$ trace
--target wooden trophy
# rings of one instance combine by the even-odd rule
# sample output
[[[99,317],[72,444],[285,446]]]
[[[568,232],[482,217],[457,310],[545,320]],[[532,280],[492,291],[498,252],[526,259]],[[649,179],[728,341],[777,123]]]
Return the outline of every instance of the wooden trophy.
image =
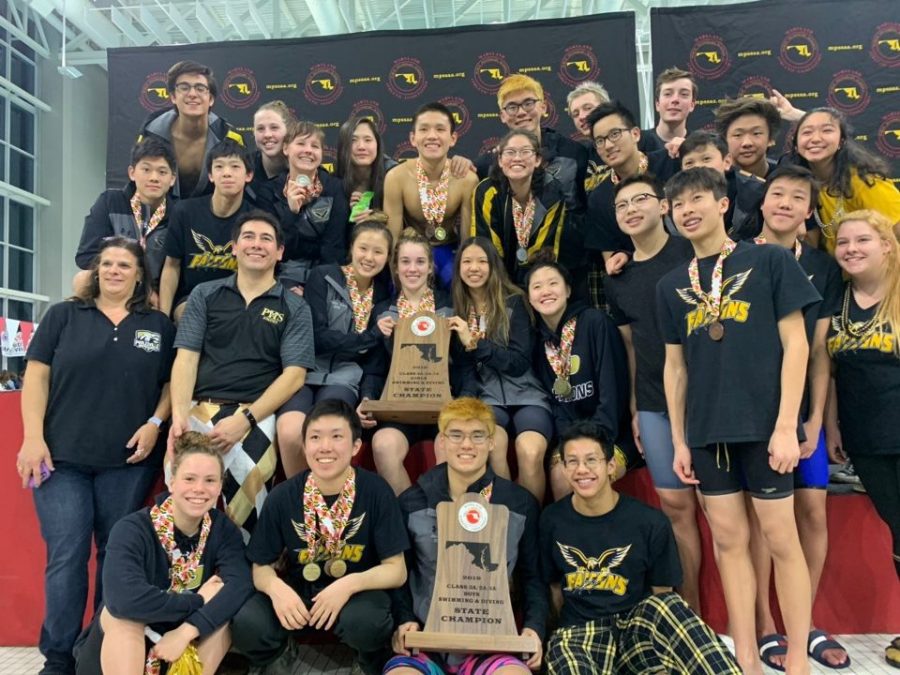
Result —
[[[380,401],[364,401],[360,407],[363,413],[372,413],[377,420],[411,424],[435,424],[442,406],[451,399],[449,383],[449,330],[444,319],[430,312],[418,312],[411,316],[399,320],[394,329],[393,353],[387,382]]]
[[[437,507],[438,550],[436,576],[429,611],[424,630],[404,633],[404,646],[416,653],[421,650],[443,653],[503,653],[524,655],[525,659],[541,647],[535,638],[518,635],[509,596],[506,547],[509,512],[507,506],[491,504],[480,494],[468,493],[452,502],[440,502]]]

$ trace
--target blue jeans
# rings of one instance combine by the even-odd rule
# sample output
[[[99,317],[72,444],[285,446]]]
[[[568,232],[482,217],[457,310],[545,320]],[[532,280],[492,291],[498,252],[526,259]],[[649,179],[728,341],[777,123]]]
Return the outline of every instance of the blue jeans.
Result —
[[[97,557],[94,608],[98,607],[102,594],[102,568],[106,545],[112,527],[119,519],[141,507],[160,471],[159,467],[131,466],[104,468],[58,462],[50,479],[32,492],[42,535],[47,547],[47,563],[45,573],[45,618],[41,630],[39,647],[46,660],[44,673],[74,673],[73,645],[81,630],[88,594],[88,566],[92,535],[96,545]]]

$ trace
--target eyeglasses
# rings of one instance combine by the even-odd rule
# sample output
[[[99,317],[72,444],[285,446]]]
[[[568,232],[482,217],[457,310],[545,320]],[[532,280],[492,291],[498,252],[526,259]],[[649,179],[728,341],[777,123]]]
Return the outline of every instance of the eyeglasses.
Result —
[[[582,464],[589,470],[596,470],[601,464],[601,463],[606,461],[605,458],[601,458],[596,456],[591,456],[581,460],[574,458],[569,458],[564,461],[564,467],[570,471],[576,471]]]
[[[640,207],[647,203],[651,199],[659,200],[660,198],[653,194],[649,193],[640,193],[627,200],[617,201],[614,205],[615,212],[618,214],[625,212],[629,206]]]
[[[613,144],[617,143],[625,132],[630,130],[627,128],[614,128],[605,136],[594,136],[594,143],[595,147],[600,148],[604,147],[608,139]]]
[[[506,148],[501,152],[501,156],[508,159],[511,159],[519,157],[526,158],[530,158],[536,155],[535,149],[528,147],[524,148]]]
[[[488,441],[489,437],[487,433],[483,431],[475,431],[468,433],[453,430],[444,434],[445,438],[454,445],[462,444],[467,437],[475,445],[483,445]]]
[[[180,93],[185,94],[189,93],[192,90],[201,95],[209,93],[210,89],[207,84],[199,83],[192,84],[184,82],[180,82],[175,85],[175,90]]]
[[[534,108],[538,100],[533,98],[529,98],[519,103],[509,103],[501,109],[509,115],[514,115],[518,113],[520,109],[524,110],[526,112],[531,112]]]

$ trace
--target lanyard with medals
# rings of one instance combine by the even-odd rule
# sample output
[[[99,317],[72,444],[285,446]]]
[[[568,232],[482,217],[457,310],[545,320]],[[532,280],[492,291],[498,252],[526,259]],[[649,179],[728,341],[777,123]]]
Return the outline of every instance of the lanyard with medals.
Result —
[[[855,339],[857,344],[861,346],[875,331],[881,327],[881,322],[878,321],[877,310],[871,318],[864,322],[853,322],[850,318],[850,305],[852,298],[852,285],[848,283],[845,288],[840,319],[840,331],[845,334]]]
[[[638,169],[636,175],[642,175],[647,172],[649,165],[649,161],[647,157],[644,153],[640,153]],[[617,185],[622,180],[614,170],[610,170],[610,180],[613,185]]]
[[[528,259],[527,248],[530,236],[536,208],[536,203],[534,197],[530,195],[528,201],[524,207],[514,198],[512,198],[512,211],[513,223],[518,245],[516,253],[516,259],[520,264],[524,264]]]
[[[434,293],[432,289],[428,288],[424,293],[417,307],[413,307],[402,291],[398,297],[397,302],[397,306],[398,314],[400,319],[406,318],[418,312],[435,312],[435,304]]]
[[[694,293],[699,301],[703,302],[708,313],[713,319],[708,328],[709,337],[715,341],[720,341],[724,336],[724,327],[719,318],[721,307],[722,283],[724,260],[736,249],[736,243],[727,237],[723,243],[713,270],[711,282],[711,289],[709,293],[704,292],[700,283],[698,258],[694,256],[689,265],[688,270],[691,286]]]
[[[796,239],[793,247],[794,251],[795,258],[798,262],[802,254],[802,245],[799,239]],[[754,243],[759,244],[764,244],[768,243],[764,236],[761,235],[754,238]]]
[[[143,206],[137,193],[135,193],[130,200],[130,205],[137,227],[139,234],[139,240],[142,247],[145,246],[147,237],[158,225],[166,215],[166,203],[165,198],[161,203],[154,211],[148,221],[145,222],[143,218]]]
[[[560,344],[558,348],[549,340],[544,343],[546,357],[556,377],[552,387],[552,392],[561,398],[568,398],[572,392],[572,387],[570,382],[571,356],[577,321],[577,317],[572,317],[562,326]]]
[[[211,517],[209,513],[204,514],[201,524],[199,539],[196,548],[187,556],[177,549],[174,536],[175,526],[173,510],[173,500],[170,495],[162,504],[152,507],[150,511],[150,519],[158,540],[168,556],[170,567],[170,591],[177,592],[182,592],[193,582],[203,554],[211,528]],[[162,669],[159,659],[149,656],[145,664],[145,675],[158,675]]]
[[[374,289],[374,285],[370,284],[369,288],[365,292],[360,293],[354,274],[354,269],[351,264],[342,267],[351,301],[352,307],[355,333],[363,333],[367,328],[373,305]]]
[[[416,181],[423,214],[427,223],[426,234],[428,238],[443,242],[447,237],[447,231],[443,226],[448,200],[450,176],[450,162],[446,160],[437,185],[432,186],[425,171],[424,166],[420,158],[416,159]]]
[[[352,511],[356,493],[354,469],[351,469],[337,499],[329,509],[312,473],[308,477],[304,486],[303,501],[304,522],[309,561],[302,569],[302,577],[311,584],[321,577],[321,569],[316,560],[319,553],[318,540],[322,540],[324,551],[329,558],[325,564],[325,573],[334,578],[342,577],[347,572],[347,563],[340,558],[342,546],[342,537]]]
[[[468,320],[468,328],[471,336],[469,344],[465,346],[468,351],[474,350],[477,346],[477,342],[486,337],[486,323],[484,314],[480,314],[473,310],[469,313]]]

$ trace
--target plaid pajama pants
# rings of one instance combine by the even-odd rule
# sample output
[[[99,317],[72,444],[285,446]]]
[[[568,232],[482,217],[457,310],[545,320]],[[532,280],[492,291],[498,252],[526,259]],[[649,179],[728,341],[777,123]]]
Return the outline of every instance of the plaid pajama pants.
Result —
[[[686,604],[679,595],[672,592],[649,596],[626,613],[604,617],[586,624],[559,629],[550,638],[547,646],[546,661],[550,675],[574,674],[581,675],[616,675],[620,673],[676,673],[686,675],[704,675],[741,674],[740,669],[731,653],[718,637]]]

